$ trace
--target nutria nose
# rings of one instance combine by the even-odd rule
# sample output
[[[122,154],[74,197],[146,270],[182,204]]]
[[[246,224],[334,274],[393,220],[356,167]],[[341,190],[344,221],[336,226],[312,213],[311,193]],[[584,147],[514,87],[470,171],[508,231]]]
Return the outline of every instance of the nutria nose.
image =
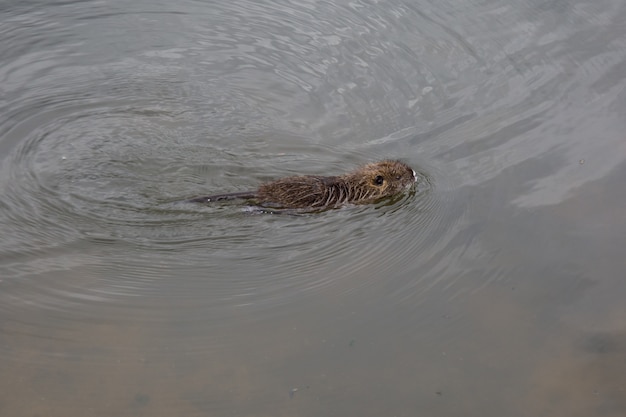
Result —
[[[417,181],[417,176],[415,171],[413,170],[412,169],[413,177],[414,181]]]

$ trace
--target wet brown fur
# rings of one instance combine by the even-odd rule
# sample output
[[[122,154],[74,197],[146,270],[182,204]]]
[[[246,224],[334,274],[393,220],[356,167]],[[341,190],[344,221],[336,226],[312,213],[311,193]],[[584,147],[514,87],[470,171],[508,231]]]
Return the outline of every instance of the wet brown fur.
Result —
[[[401,162],[392,160],[386,160],[378,162],[367,164],[349,173],[337,176],[315,176],[311,175],[287,177],[262,184],[255,192],[226,194],[196,198],[191,201],[204,202],[236,198],[243,198],[255,200],[260,205],[279,208],[302,209],[319,209],[336,207],[347,203],[358,204],[370,203],[397,194],[416,182],[415,173],[409,166]]]

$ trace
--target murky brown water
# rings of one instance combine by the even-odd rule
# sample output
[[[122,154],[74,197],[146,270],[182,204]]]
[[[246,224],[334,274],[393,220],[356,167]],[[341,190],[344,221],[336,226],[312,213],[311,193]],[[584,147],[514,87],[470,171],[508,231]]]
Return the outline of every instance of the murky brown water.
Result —
[[[436,2],[394,0],[388,1],[288,2],[8,1],[0,8],[0,416],[494,416],[619,417],[626,415],[626,186],[626,4],[617,0],[564,2],[510,1]],[[264,215],[239,204],[193,205],[178,201],[201,194],[252,190],[262,181],[292,174],[338,174],[365,162],[391,157],[403,159],[419,172],[420,187],[397,201],[304,215]]]

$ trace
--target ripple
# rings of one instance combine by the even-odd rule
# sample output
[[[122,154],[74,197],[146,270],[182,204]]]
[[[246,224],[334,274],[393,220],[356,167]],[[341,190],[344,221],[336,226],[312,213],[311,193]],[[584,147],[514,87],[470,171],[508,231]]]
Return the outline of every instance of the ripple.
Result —
[[[236,308],[269,310],[319,294],[343,294],[380,287],[382,277],[401,275],[439,240],[438,234],[455,221],[448,208],[449,188],[444,175],[406,151],[412,142],[404,135],[388,136],[390,131],[401,131],[419,108],[437,98],[443,86],[436,71],[421,64],[415,52],[394,35],[413,18],[428,22],[424,15],[402,6],[372,12],[366,4],[301,3],[263,4],[241,1],[216,5],[208,15],[203,4],[187,1],[188,13],[143,13],[95,8],[88,14],[23,13],[4,32],[15,42],[31,50],[13,49],[14,61],[1,63],[0,76],[11,96],[0,121],[1,149],[6,151],[0,166],[3,197],[0,219],[11,238],[0,243],[0,254],[16,261],[2,266],[8,279],[19,280],[50,273],[60,278],[50,286],[32,286],[25,292],[47,301],[40,305],[63,310],[88,302],[110,303],[124,313],[123,301],[140,297],[143,306],[167,295],[170,303],[194,303],[216,314]],[[416,192],[387,203],[300,216],[259,214],[233,203],[205,206],[179,204],[179,200],[208,191],[239,191],[253,189],[262,181],[292,174],[337,174],[364,162],[402,156],[421,173]],[[97,39],[83,30],[86,20],[92,28],[105,29],[115,18],[132,20],[137,27],[123,37],[108,29],[109,37]],[[49,28],[57,42],[43,50],[30,32],[19,29],[25,18]],[[117,57],[107,61],[90,50],[109,51],[113,45],[124,45],[133,33],[142,34]],[[191,39],[180,28],[191,21],[197,30]],[[84,273],[89,284],[64,277]],[[380,31],[392,31],[387,39],[377,37]],[[419,289],[407,284],[404,289],[413,293]],[[197,15],[207,20],[198,26]]]

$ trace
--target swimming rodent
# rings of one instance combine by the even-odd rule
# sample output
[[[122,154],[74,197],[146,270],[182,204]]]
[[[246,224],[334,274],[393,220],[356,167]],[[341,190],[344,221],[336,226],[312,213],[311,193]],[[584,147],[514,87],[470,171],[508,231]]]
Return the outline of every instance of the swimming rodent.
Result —
[[[345,204],[360,204],[371,203],[398,194],[416,183],[417,179],[415,171],[403,162],[392,160],[384,160],[379,162],[371,163],[362,166],[351,172],[337,176],[319,176],[311,175],[287,177],[262,184],[256,191],[232,193],[206,196],[194,198],[188,201],[201,203],[235,199],[249,199],[262,206],[275,208],[294,209],[318,209],[333,208]]]

